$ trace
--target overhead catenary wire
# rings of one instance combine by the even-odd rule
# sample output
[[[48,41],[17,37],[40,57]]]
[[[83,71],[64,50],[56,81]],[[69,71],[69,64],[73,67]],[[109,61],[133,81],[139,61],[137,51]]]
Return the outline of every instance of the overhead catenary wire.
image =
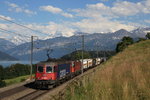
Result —
[[[3,17],[0,16],[0,19],[2,19],[9,22],[13,23],[19,26],[23,27],[32,31],[37,32],[43,34],[45,34],[46,36],[50,36],[48,35],[50,34],[44,33],[40,31],[35,30],[26,26],[15,22],[7,19]]]
[[[16,34],[23,37],[27,37],[29,39],[31,37],[24,35],[11,31],[1,28],[0,29],[2,33],[2,31],[6,33],[11,33]],[[24,48],[19,46],[18,46],[14,44],[15,45],[11,44],[7,45],[6,44],[4,45],[0,45],[1,46],[11,46],[11,48],[18,48],[19,47],[21,49],[19,50],[24,50]],[[26,41],[20,38],[19,40],[23,42],[27,42]],[[18,39],[14,39],[12,40],[18,41]],[[5,39],[8,40],[6,38],[2,38],[0,39]],[[25,47],[28,48],[28,46]],[[11,40],[11,39],[10,38],[10,40]]]
[[[13,33],[17,35],[29,38],[31,37],[24,35],[14,32],[1,28],[0,29],[0,30],[7,31],[5,32]]]
[[[21,24],[15,22],[11,20],[9,20],[5,18],[0,16],[0,19],[2,19],[9,22],[13,23],[19,26],[23,27],[32,31],[44,34],[48,36],[50,36],[46,33],[44,33],[33,29]],[[14,31],[13,33],[15,33]],[[7,29],[7,31],[8,31],[8,30]],[[74,42],[75,42],[75,41],[74,40]]]
[[[23,35],[22,35],[18,33],[10,31],[0,28],[0,30],[5,32],[10,33],[16,34],[23,37],[27,37],[28,40],[29,38],[30,37]],[[24,42],[28,42],[23,39],[19,38],[20,41]],[[18,40],[19,39],[13,39],[14,40],[17,42]],[[7,41],[8,39],[9,38],[6,39]],[[6,38],[2,38],[4,39]],[[13,38],[9,39],[11,40],[11,39]]]

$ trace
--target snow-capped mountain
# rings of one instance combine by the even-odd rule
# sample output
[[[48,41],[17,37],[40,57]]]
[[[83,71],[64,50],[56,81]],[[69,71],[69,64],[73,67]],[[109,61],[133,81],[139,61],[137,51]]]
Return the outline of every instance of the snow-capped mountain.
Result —
[[[58,58],[66,54],[76,50],[80,50],[82,46],[82,40],[81,35],[73,35],[75,36],[67,37],[58,37],[45,40],[39,40],[34,42],[34,60],[46,60],[47,58],[46,51],[49,49],[53,49],[52,53],[50,55],[51,57]],[[97,48],[100,50],[115,50],[116,46],[117,43],[125,36],[129,36],[136,39],[137,38],[141,37],[145,37],[146,33],[144,32],[150,30],[150,28],[140,28],[142,29],[137,29],[130,32],[127,31],[123,29],[117,31],[113,33],[97,33],[86,35],[84,36],[85,46],[85,50],[96,50]],[[30,56],[30,49],[31,43],[29,42],[25,43],[24,43],[17,46],[16,47],[5,50],[6,52],[6,53],[10,54],[10,55],[22,60],[29,60]],[[84,34],[81,32],[80,32],[80,33]]]
[[[19,45],[23,43],[29,42],[31,39],[30,38],[26,38],[22,36],[16,35],[17,36],[13,36],[12,39],[10,39],[8,40],[16,45]]]
[[[144,36],[148,33],[146,32],[150,32],[150,28],[148,27],[146,28],[139,28],[132,31],[130,31],[134,34],[138,35],[140,37],[146,37]]]

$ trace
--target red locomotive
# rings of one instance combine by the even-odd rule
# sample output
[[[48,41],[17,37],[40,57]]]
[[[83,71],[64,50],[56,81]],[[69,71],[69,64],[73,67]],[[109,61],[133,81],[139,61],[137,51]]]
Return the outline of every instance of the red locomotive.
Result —
[[[37,66],[35,76],[35,83],[36,87],[47,86],[45,87],[53,86],[59,84],[64,81],[69,79],[81,73],[81,68],[82,64],[81,60],[77,61],[61,61],[45,62],[41,62],[37,64]],[[83,70],[89,69],[87,68],[100,64],[96,62],[99,62],[100,58],[98,59],[91,59],[85,60],[83,68],[85,69]],[[89,65],[89,63],[91,64],[93,65]],[[85,66],[87,66],[89,67],[84,67]]]

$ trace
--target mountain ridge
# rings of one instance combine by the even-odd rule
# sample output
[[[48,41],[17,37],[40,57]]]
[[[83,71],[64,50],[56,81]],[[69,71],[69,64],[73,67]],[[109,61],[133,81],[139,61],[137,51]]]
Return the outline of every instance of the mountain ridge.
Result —
[[[4,53],[5,52],[0,51],[0,61],[14,61],[19,60],[17,58],[13,57],[8,54]]]
[[[53,52],[49,55],[53,58],[58,58],[64,55],[72,52],[73,51],[77,50],[81,50],[82,44],[81,45],[82,41],[81,35],[73,35],[75,36],[67,37],[58,37],[45,40],[39,40],[34,42],[34,59],[37,60],[45,60],[47,59],[46,52],[49,49],[53,49]],[[147,29],[139,29],[129,32],[123,29],[121,29],[115,32],[111,33],[103,34],[99,33],[89,34],[84,36],[85,46],[85,50],[94,50],[98,48],[98,50],[115,50],[116,44],[125,36],[129,36],[133,38],[145,37],[145,34],[147,34],[143,32],[146,30],[150,30],[150,28],[145,28]],[[22,60],[26,60],[29,59],[30,51],[30,47],[31,43],[29,42],[27,42],[10,49],[4,51],[9,54],[11,54],[10,55]]]
[[[8,40],[4,39],[5,38],[0,38],[0,51],[5,51],[12,48],[16,46],[16,45]]]

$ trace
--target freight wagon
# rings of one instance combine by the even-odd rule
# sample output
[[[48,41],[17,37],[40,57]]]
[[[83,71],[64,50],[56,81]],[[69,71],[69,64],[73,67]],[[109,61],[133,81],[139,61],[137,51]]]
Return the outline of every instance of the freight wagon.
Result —
[[[54,86],[60,84],[60,83],[65,81],[75,76],[80,74],[81,73],[82,65],[82,60],[79,60],[75,61],[63,61],[47,62],[42,62],[38,63],[36,67],[35,80],[35,85],[38,89],[40,86],[40,88],[44,86],[45,87]],[[101,63],[101,59],[99,58],[95,58],[93,59],[83,59],[83,69],[84,71]]]

